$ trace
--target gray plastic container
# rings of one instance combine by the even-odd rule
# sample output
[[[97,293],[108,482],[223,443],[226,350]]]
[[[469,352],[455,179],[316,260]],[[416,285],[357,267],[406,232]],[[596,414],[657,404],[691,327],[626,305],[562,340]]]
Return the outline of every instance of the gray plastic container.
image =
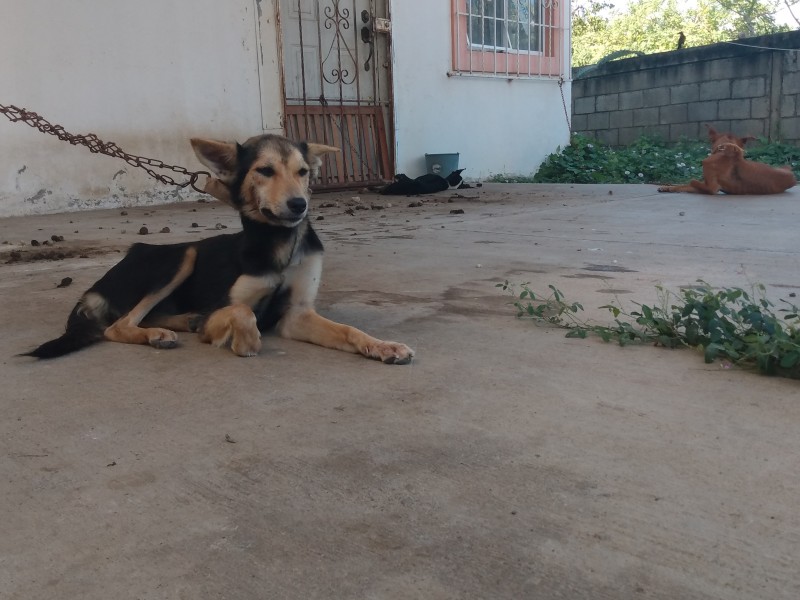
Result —
[[[459,163],[459,153],[451,153],[429,154],[425,153],[426,168],[428,173],[439,175],[446,178],[449,174],[458,169]]]

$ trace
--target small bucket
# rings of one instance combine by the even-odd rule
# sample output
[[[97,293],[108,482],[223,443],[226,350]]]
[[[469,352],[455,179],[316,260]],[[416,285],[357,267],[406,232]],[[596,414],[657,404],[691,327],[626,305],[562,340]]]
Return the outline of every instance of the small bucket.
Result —
[[[425,157],[427,172],[430,174],[435,174],[446,178],[449,174],[458,169],[459,161],[459,153],[427,154],[426,152]]]

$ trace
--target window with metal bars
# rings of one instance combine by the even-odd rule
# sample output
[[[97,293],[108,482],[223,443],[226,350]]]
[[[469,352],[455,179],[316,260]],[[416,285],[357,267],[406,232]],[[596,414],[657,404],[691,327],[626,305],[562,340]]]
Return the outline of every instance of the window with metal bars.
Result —
[[[567,39],[563,24],[569,22],[563,13],[563,6],[561,0],[452,0],[453,14],[453,75],[473,75],[529,78],[560,78],[566,73],[566,52],[563,41]]]

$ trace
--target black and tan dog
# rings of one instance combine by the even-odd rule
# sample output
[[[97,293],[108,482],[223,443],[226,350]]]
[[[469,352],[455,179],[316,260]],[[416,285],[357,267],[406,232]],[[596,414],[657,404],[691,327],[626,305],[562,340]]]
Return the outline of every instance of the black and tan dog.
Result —
[[[219,178],[210,180],[206,191],[239,210],[243,231],[192,242],[165,245],[133,244],[126,256],[85,293],[69,315],[65,333],[26,354],[37,358],[53,358],[75,351],[104,339],[168,349],[177,346],[177,331],[198,331],[202,341],[219,346],[228,346],[238,356],[251,356],[260,352],[261,332],[274,328],[283,337],[356,353],[392,364],[409,364],[415,352],[404,344],[376,339],[353,327],[331,321],[316,313],[314,306],[322,271],[323,246],[308,220],[310,175],[321,165],[321,155],[338,149],[317,144],[295,143],[278,135],[262,135],[250,139],[242,145],[201,139],[190,141],[199,159]]]

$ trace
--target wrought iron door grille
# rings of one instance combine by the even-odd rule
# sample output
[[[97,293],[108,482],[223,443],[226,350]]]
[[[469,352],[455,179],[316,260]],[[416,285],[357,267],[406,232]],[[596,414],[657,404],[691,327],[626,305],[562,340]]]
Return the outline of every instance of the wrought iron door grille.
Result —
[[[342,153],[326,155],[319,178],[314,184],[316,189],[357,187],[392,180],[392,160],[390,141],[391,96],[389,83],[388,38],[376,33],[373,26],[376,8],[382,8],[382,14],[387,14],[386,0],[377,0],[383,7],[376,7],[376,0],[284,0],[282,4],[282,31],[284,39],[285,127],[288,136],[339,147]]]

